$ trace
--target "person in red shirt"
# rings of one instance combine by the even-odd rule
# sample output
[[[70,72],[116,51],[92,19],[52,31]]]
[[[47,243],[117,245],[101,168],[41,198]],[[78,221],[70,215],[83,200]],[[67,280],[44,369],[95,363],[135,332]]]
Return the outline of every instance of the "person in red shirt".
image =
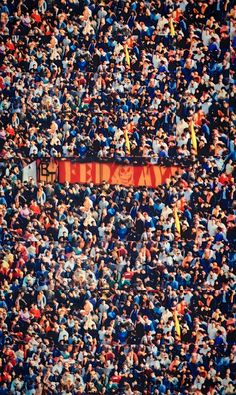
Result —
[[[31,315],[33,315],[33,317],[37,319],[41,317],[41,314],[39,309],[38,308],[36,304],[33,304],[31,309],[30,310]]]
[[[117,371],[115,371],[113,376],[111,378],[112,383],[120,384],[119,383],[121,379],[122,377],[120,374],[119,375]]]
[[[32,19],[37,23],[40,23],[42,20],[41,16],[38,11],[37,9],[34,9],[31,15]]]
[[[8,135],[10,136],[14,136],[15,135],[15,131],[13,127],[9,124],[8,125],[6,129]]]
[[[128,266],[127,270],[123,275],[124,278],[130,280],[131,280],[134,274],[134,273]]]
[[[6,43],[5,46],[9,49],[7,50],[14,51],[15,50],[15,46],[11,39],[9,38],[8,38]]]
[[[35,200],[33,200],[32,199],[31,204],[29,207],[31,211],[33,211],[34,214],[38,216],[39,214],[40,216],[41,212],[40,208]]]

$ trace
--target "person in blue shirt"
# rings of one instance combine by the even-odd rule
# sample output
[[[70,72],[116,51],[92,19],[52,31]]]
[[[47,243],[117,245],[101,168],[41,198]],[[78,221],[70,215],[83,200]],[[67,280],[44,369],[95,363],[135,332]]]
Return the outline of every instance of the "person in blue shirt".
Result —
[[[118,331],[117,337],[118,341],[122,344],[125,344],[126,341],[128,336],[128,331],[122,326]]]
[[[212,37],[211,40],[211,42],[208,47],[209,52],[216,53],[218,56],[218,54],[220,51],[219,44],[217,42],[215,37]]]
[[[117,234],[120,240],[123,241],[124,241],[128,233],[128,229],[125,224],[121,224],[118,226],[117,233]]]
[[[4,191],[1,191],[0,194],[0,205],[8,206],[7,205],[7,200],[6,202]]]

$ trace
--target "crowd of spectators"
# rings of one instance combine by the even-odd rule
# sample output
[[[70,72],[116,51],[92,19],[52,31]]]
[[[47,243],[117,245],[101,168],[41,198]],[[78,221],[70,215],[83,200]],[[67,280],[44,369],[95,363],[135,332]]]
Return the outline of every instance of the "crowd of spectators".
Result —
[[[57,394],[83,395],[87,394],[154,395],[231,395],[235,392],[236,374],[236,333],[235,326],[236,304],[236,277],[235,272],[236,252],[236,166],[230,160],[224,173],[212,162],[206,159],[203,164],[195,164],[182,174],[177,174],[155,189],[114,186],[105,183],[101,185],[35,184],[33,180],[23,183],[13,161],[9,163],[7,175],[2,176],[0,198],[0,218],[1,258],[0,341],[1,357],[0,394],[24,394],[28,395]],[[181,226],[181,234],[177,231],[174,210],[176,206]],[[179,322],[180,334],[175,319],[175,313]]]
[[[0,263],[0,395],[89,395],[233,395],[236,390],[236,188],[235,87],[236,9],[226,0],[104,1],[56,0],[0,0]],[[156,188],[113,186],[105,182],[100,185],[75,185],[22,180],[22,168],[34,158],[75,157],[79,159],[122,160],[145,158],[152,163],[182,163],[186,168]],[[193,147],[189,125],[192,120],[197,139],[197,150]],[[125,45],[129,48],[130,66],[128,61]],[[130,142],[130,153],[127,146],[126,132]],[[180,233],[176,219],[176,212],[180,222]]]
[[[150,158],[153,163],[168,161],[186,162],[194,159],[196,153],[191,144],[191,137],[188,124],[193,120],[198,144],[198,155],[225,157],[234,155],[233,129],[230,125],[230,113],[235,110],[235,89],[229,90],[235,83],[235,7],[230,10],[230,2],[226,0],[188,1],[169,0],[165,1],[89,1],[68,0],[50,1],[12,1],[2,0],[0,11],[0,85],[1,89],[0,102],[1,123],[0,138],[0,148],[4,146],[2,154],[5,159],[22,156],[43,158],[48,157],[70,157],[120,160],[125,157]],[[124,51],[127,44],[130,61],[130,66]],[[130,142],[130,151],[125,142],[126,131]],[[172,22],[174,31],[170,31]],[[230,53],[230,35],[232,47]]]

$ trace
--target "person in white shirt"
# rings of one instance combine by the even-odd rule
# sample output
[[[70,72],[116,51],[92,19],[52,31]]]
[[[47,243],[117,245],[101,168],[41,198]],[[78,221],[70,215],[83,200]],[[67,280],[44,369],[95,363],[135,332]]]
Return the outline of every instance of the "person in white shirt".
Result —
[[[188,123],[183,119],[182,119],[178,121],[176,125],[176,134],[178,137],[182,135],[185,129],[188,129],[189,127]]]
[[[65,236],[66,237],[67,237],[69,232],[67,228],[64,223],[65,222],[61,222],[59,226],[58,239],[60,239],[60,238]]]
[[[217,232],[218,225],[216,224],[216,220],[213,218],[209,220],[208,223],[208,231],[210,236],[213,237],[214,237]]]
[[[214,286],[216,281],[218,277],[219,276],[215,273],[211,271],[210,271],[209,275],[208,273],[206,284],[211,285],[213,288]]]
[[[74,270],[75,264],[75,260],[72,256],[70,259],[66,261],[64,267],[66,271],[68,268],[72,271]]]
[[[209,27],[205,27],[207,28],[204,30],[203,29],[202,36],[202,41],[205,47],[206,46],[208,47],[211,41],[212,36],[212,32],[211,34]]]
[[[215,321],[213,321],[209,323],[208,326],[207,330],[209,338],[212,340],[214,340],[216,336],[217,330]]]
[[[167,219],[169,215],[173,213],[170,207],[166,205],[162,210],[161,215],[165,221]]]
[[[38,149],[34,141],[33,142],[32,140],[31,145],[29,152],[29,155],[37,155],[38,153]]]

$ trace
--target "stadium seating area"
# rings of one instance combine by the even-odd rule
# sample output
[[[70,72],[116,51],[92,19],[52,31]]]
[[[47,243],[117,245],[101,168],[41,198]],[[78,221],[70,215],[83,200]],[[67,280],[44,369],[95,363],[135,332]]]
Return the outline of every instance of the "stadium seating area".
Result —
[[[0,0],[0,312],[0,395],[88,395],[233,395],[236,391],[236,186],[235,90],[236,74],[236,7],[227,0],[104,1],[90,0]],[[23,168],[32,161],[57,158],[136,164],[178,165],[183,169],[156,187],[112,185],[104,181],[100,185],[38,181],[33,178],[23,181]]]

